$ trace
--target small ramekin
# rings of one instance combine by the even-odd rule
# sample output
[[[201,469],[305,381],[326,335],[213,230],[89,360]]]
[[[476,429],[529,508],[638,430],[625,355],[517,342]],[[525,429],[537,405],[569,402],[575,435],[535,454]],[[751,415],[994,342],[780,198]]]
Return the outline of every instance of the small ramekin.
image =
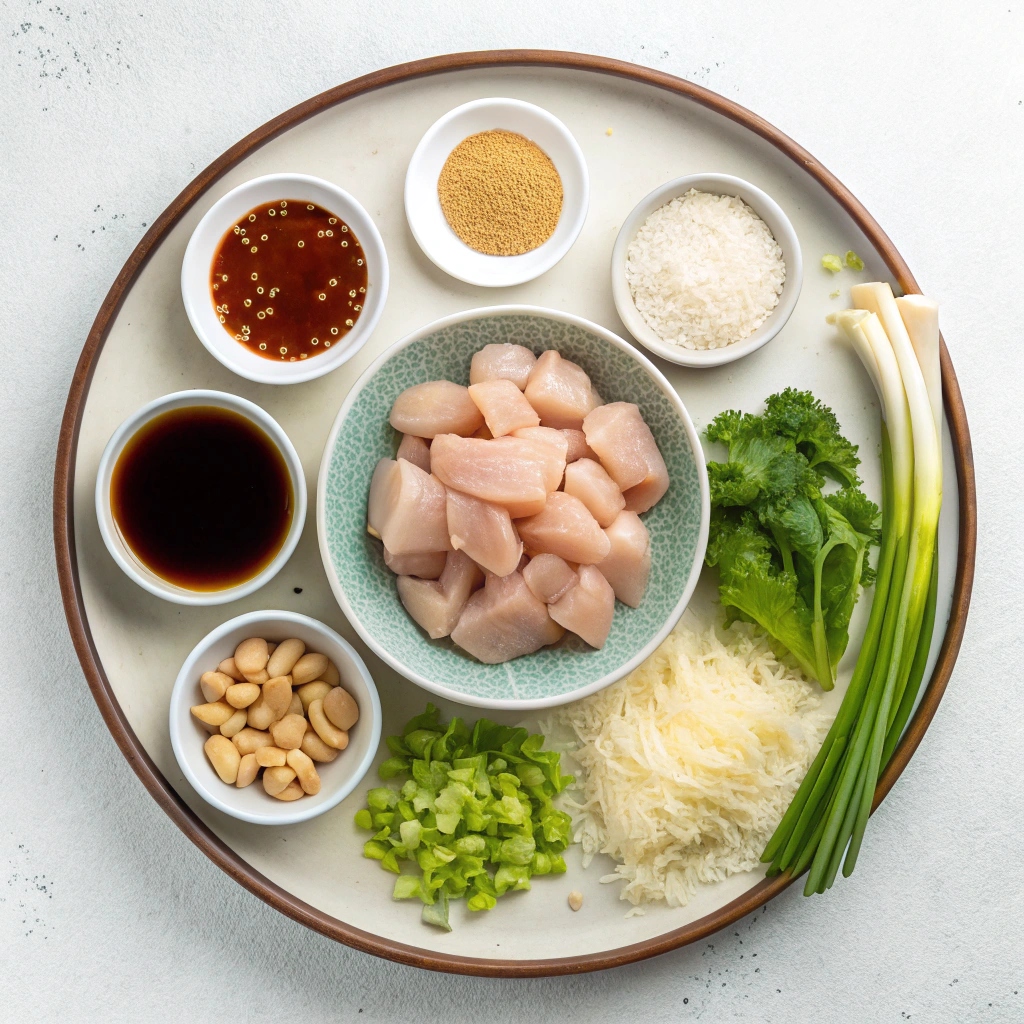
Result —
[[[181,272],[182,298],[191,326],[207,350],[223,365],[244,378],[263,384],[289,384],[305,382],[327,374],[352,358],[369,339],[383,311],[389,287],[389,267],[382,239],[371,217],[352,195],[330,182],[305,174],[279,173],[255,178],[237,186],[212,205],[196,227],[186,249]],[[362,313],[349,333],[329,350],[297,362],[269,360],[259,356],[237,341],[219,321],[211,295],[210,278],[212,263],[221,240],[243,215],[257,206],[283,199],[309,201],[331,211],[352,228],[365,254],[368,280]]]
[[[380,742],[382,718],[379,696],[367,667],[355,649],[335,631],[318,620],[290,611],[269,610],[245,613],[218,626],[198,643],[181,667],[172,691],[169,713],[169,726],[172,748],[181,771],[196,792],[214,808],[237,819],[257,824],[283,825],[300,822],[319,816],[339,804],[355,789],[372,764]],[[315,764],[322,781],[320,793],[284,803],[268,796],[259,780],[241,790],[220,780],[206,756],[203,745],[210,734],[190,713],[191,706],[205,702],[198,685],[201,675],[232,655],[239,642],[255,635],[276,643],[292,637],[302,640],[308,649],[326,655],[338,668],[342,684],[359,706],[359,719],[350,732],[349,746],[332,762]]]
[[[422,137],[409,163],[405,184],[405,209],[411,231],[427,257],[449,275],[470,284],[487,287],[507,287],[533,280],[556,265],[573,245],[583,226],[589,206],[589,174],[581,149],[565,125],[552,114],[533,104],[510,98],[483,98],[458,106],[436,121]],[[478,252],[464,243],[450,227],[441,208],[438,192],[438,178],[451,151],[469,135],[499,129],[517,133],[535,142],[550,157],[563,183],[563,207],[555,231],[547,241],[535,249],[517,256],[495,256]]]
[[[272,417],[256,404],[231,394],[208,390],[189,390],[166,395],[147,404],[128,417],[116,430],[106,445],[100,461],[95,490],[95,505],[100,532],[108,551],[127,576],[150,593],[176,604],[202,606],[223,604],[249,595],[273,578],[287,562],[299,541],[306,515],[307,495],[305,480],[298,454],[285,432]],[[294,500],[292,521],[283,545],[273,560],[258,574],[238,586],[212,591],[194,591],[177,586],[154,573],[139,560],[121,535],[111,509],[110,493],[113,470],[125,445],[144,425],[162,414],[175,409],[210,406],[231,410],[245,417],[262,429],[271,439],[283,457],[289,474]]]
[[[714,173],[703,173],[684,176],[665,183],[638,203],[622,224],[612,251],[611,270],[613,300],[620,318],[629,332],[639,343],[658,356],[676,364],[699,368],[717,366],[740,359],[767,344],[781,331],[795,308],[802,285],[802,255],[797,235],[788,217],[773,199],[755,185],[733,176]],[[718,349],[688,349],[665,341],[649,326],[635,306],[626,275],[626,257],[628,248],[645,221],[654,211],[690,190],[740,197],[765,222],[782,249],[786,267],[786,277],[778,304],[759,328],[746,338]]]

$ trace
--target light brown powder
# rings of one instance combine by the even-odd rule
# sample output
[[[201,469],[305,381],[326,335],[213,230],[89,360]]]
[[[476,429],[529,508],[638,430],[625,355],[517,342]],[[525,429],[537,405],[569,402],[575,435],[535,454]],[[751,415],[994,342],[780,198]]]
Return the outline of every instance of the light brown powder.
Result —
[[[560,176],[547,154],[532,141],[519,134],[503,130],[491,130],[466,137],[449,155],[438,179],[438,193],[444,215],[455,233],[470,247],[485,254],[505,256],[518,255],[537,248],[549,239],[557,226],[563,203],[563,190]]]

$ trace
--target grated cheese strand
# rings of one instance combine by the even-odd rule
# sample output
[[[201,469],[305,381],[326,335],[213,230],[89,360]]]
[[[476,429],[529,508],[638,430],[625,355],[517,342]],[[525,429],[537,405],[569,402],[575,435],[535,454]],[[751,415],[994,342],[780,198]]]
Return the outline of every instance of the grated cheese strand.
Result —
[[[556,719],[573,730],[579,744],[572,754],[585,773],[577,791],[576,840],[582,844],[585,866],[600,852],[621,862],[601,881],[626,881],[620,896],[636,906],[661,899],[674,907],[686,905],[701,883],[718,882],[734,873],[758,868],[761,851],[776,827],[822,741],[828,724],[815,690],[799,673],[778,661],[762,634],[739,622],[728,629],[678,626],[651,658],[619,683],[561,710]]]

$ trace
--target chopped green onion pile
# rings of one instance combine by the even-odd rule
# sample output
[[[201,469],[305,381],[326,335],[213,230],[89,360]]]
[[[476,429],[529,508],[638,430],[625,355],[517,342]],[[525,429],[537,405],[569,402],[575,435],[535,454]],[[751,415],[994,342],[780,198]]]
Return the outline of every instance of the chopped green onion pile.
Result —
[[[480,718],[471,730],[460,717],[442,724],[439,710],[429,703],[425,713],[412,719],[400,735],[386,739],[392,756],[378,767],[382,781],[406,779],[399,790],[387,785],[367,792],[367,807],[356,814],[355,825],[375,833],[364,847],[364,856],[380,861],[381,867],[398,875],[393,892],[394,899],[419,898],[423,904],[422,920],[450,931],[448,900],[466,897],[469,911],[490,910],[505,892],[530,889],[532,875],[561,874],[567,869],[561,854],[571,842],[571,816],[554,807],[552,800],[574,777],[560,775],[560,754],[542,749],[545,737]]]

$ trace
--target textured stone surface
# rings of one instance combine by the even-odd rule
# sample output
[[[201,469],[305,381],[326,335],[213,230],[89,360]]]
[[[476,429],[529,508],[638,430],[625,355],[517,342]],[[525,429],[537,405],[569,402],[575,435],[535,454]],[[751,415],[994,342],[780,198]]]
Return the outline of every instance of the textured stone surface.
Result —
[[[1023,11],[1014,4],[946,4],[756,5],[738,0],[682,4],[591,2],[404,3],[268,2],[53,4],[8,0],[0,4],[0,282],[0,342],[5,359],[0,385],[0,611],[3,712],[0,937],[4,950],[2,1018],[13,1021],[190,1021],[233,1017],[285,1021],[555,1021],[569,1014],[586,1021],[1017,1021],[1024,1017],[1022,818],[1020,685],[1023,546],[1020,539],[1022,405],[1016,395],[1024,374],[1018,315],[1024,215],[1018,160],[1024,141]],[[444,978],[371,959],[325,940],[270,911],[205,860],[156,807],[118,753],[87,691],[64,626],[51,554],[50,489],[59,417],[80,347],[102,297],[148,223],[198,171],[230,143],[285,108],[330,85],[386,65],[439,52],[499,46],[550,46],[610,54],[692,78],[754,109],[805,145],[864,201],[908,259],[924,288],[942,301],[944,326],[971,418],[979,483],[981,532],[976,595],[961,659],[939,714],[914,761],[872,822],[857,874],[814,902],[793,891],[706,943],[606,975],[522,982]]]

